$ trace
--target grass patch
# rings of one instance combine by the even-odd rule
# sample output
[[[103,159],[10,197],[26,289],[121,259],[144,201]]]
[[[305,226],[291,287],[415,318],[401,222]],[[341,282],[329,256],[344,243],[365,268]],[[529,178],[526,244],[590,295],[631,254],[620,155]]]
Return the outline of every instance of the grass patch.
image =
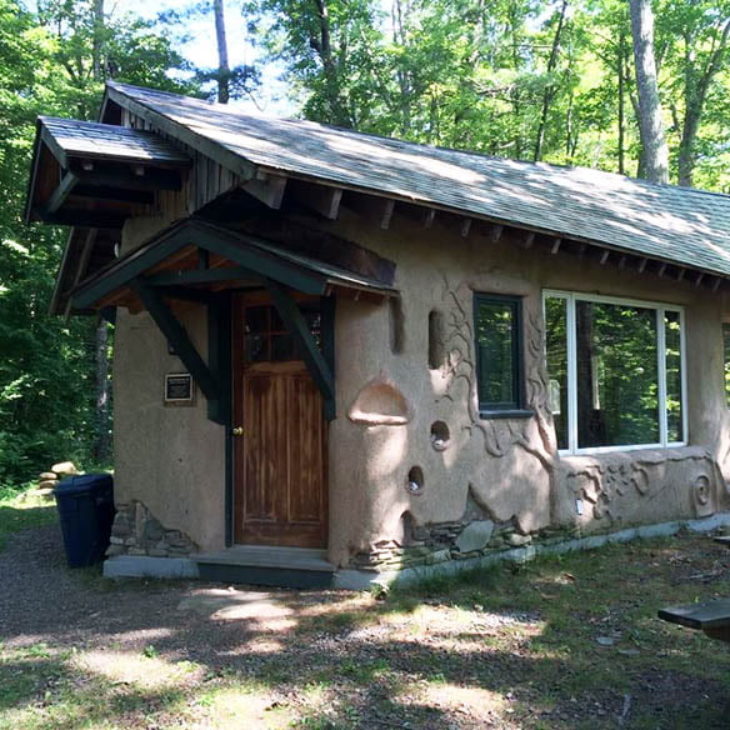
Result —
[[[0,552],[4,549],[9,535],[22,530],[37,527],[54,522],[57,518],[54,500],[33,494],[33,489],[29,487],[19,490],[6,487],[0,487]]]

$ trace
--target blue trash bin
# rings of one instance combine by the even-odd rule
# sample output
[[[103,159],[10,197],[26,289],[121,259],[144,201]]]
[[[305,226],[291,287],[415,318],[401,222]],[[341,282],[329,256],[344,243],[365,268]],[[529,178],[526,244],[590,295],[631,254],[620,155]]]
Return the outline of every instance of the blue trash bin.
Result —
[[[107,474],[89,474],[65,479],[58,484],[54,491],[64,543],[68,567],[82,567],[91,565],[102,560],[109,544],[111,529],[114,516],[113,483],[112,475]]]

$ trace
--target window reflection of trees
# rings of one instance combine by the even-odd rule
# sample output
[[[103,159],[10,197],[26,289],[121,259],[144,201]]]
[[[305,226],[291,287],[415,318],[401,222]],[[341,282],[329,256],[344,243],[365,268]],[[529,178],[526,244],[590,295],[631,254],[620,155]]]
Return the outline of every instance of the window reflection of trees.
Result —
[[[559,449],[680,443],[685,440],[682,398],[682,337],[680,312],[660,307],[587,300],[568,294],[557,294],[544,298],[546,362],[549,379],[549,403],[554,421],[557,441]],[[572,445],[569,412],[571,386],[573,389],[575,422]],[[569,355],[569,329],[572,325],[573,355]],[[660,368],[659,350],[663,347],[663,354]],[[572,371],[570,357],[575,359]],[[571,384],[570,377],[575,377],[575,384]]]

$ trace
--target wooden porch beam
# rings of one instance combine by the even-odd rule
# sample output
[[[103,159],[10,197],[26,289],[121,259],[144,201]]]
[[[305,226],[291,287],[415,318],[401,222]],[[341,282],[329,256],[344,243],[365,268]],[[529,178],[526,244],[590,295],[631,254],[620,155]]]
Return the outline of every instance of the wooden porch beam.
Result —
[[[177,355],[191,374],[208,401],[219,398],[219,387],[207,365],[197,351],[184,328],[176,318],[163,299],[159,291],[140,279],[134,279],[130,284],[131,288],[140,299],[162,333],[174,348]]]
[[[337,220],[343,193],[342,188],[311,184],[304,185],[300,183],[292,187],[297,201],[310,210],[329,220]]]
[[[67,172],[63,177],[43,208],[43,216],[53,215],[58,212],[74,189],[79,182],[79,178],[73,173]]]
[[[263,283],[263,279],[249,269],[242,267],[223,267],[212,269],[200,269],[176,271],[167,271],[152,275],[144,279],[146,283],[152,286],[164,286],[202,284],[240,280],[254,280],[258,283]]]
[[[208,304],[216,295],[208,290],[195,289],[182,286],[168,286],[160,289],[162,296],[166,298],[205,304]]]
[[[183,175],[182,170],[146,168],[144,175],[137,175],[130,169],[126,167],[115,168],[108,164],[104,169],[87,168],[84,161],[76,162],[72,160],[70,170],[79,177],[81,184],[97,187],[109,187],[141,191],[150,191],[165,190],[176,191],[182,189]]]
[[[286,290],[278,284],[269,280],[266,284],[268,290],[272,297],[275,307],[287,330],[293,335],[309,371],[313,379],[323,396],[325,409],[325,416],[329,421],[335,418],[335,397],[334,376],[329,366],[311,334],[302,313],[294,300]]]
[[[49,213],[42,209],[36,212],[45,223],[96,228],[119,229],[124,225],[125,220],[132,215],[131,210],[127,214],[116,211],[67,209],[53,213]]]

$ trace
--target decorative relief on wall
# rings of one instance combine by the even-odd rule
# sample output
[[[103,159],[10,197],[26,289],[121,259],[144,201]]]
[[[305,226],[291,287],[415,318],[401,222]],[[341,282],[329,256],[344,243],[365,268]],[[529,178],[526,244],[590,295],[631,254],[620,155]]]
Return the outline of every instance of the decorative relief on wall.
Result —
[[[723,482],[719,470],[710,453],[700,448],[689,447],[670,451],[641,452],[641,456],[632,457],[626,454],[605,455],[601,458],[579,457],[573,461],[581,461],[580,466],[570,467],[564,473],[566,490],[578,500],[584,500],[591,508],[582,516],[584,522],[592,520],[613,524],[639,520],[646,509],[647,519],[658,522],[664,519],[674,519],[687,513],[687,508],[691,507],[696,517],[709,516],[719,509],[719,491]],[[692,505],[687,505],[688,493]]]
[[[543,364],[543,337],[538,314],[528,311],[526,318],[525,364],[527,405],[535,414],[533,418],[502,419],[481,419],[478,409],[475,337],[470,302],[474,290],[464,282],[458,287],[451,285],[444,274],[442,294],[444,321],[445,362],[441,370],[442,386],[436,398],[436,404],[447,402],[459,416],[459,425],[482,451],[471,456],[474,462],[473,487],[483,502],[490,503],[498,518],[505,520],[517,515],[520,527],[534,529],[550,521],[555,463],[555,444],[552,416],[547,402],[548,386]],[[494,491],[495,483],[507,480],[518,472],[525,476],[509,496],[502,489],[497,499]],[[544,504],[536,508],[538,501]],[[485,461],[484,455],[492,458]]]

